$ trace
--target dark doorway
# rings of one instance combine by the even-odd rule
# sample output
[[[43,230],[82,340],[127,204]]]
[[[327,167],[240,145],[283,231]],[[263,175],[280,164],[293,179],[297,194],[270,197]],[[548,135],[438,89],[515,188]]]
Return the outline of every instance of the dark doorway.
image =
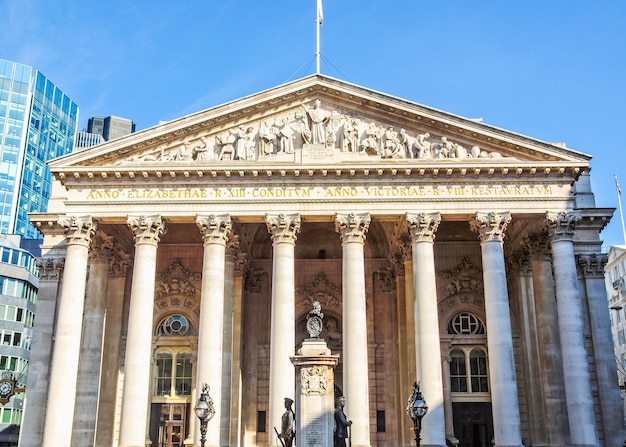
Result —
[[[183,443],[188,433],[188,420],[189,404],[179,403],[175,404],[151,404],[150,435],[153,446],[162,447],[183,447]]]
[[[491,403],[487,402],[453,402],[453,416],[455,436],[459,439],[459,447],[491,447],[494,434],[493,427]]]

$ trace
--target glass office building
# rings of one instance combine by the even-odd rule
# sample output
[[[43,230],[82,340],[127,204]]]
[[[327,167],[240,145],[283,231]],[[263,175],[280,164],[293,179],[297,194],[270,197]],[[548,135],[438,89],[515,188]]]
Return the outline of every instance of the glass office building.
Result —
[[[78,106],[54,84],[39,71],[35,71],[29,66],[0,59],[0,234],[19,234],[27,238],[36,238],[41,237],[29,221],[28,212],[46,212],[51,190],[51,175],[46,164],[48,160],[70,153],[73,149],[78,117]]]
[[[25,386],[28,369],[38,287],[37,264],[33,255],[20,247],[21,237],[16,235],[0,235],[0,378],[11,380],[17,390]],[[4,389],[0,391],[0,399],[6,399],[0,409],[0,447],[17,445],[19,430],[22,418],[24,392],[18,391],[8,397]]]

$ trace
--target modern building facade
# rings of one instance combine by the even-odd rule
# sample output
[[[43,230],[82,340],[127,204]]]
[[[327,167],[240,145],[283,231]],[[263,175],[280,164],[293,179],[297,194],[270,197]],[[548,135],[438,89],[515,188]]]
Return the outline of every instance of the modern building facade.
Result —
[[[71,153],[73,149],[78,116],[78,106],[62,91],[39,71],[35,71],[29,66],[0,59],[0,234],[20,234],[27,238],[35,238],[40,236],[28,220],[28,212],[45,212],[50,196],[52,179],[46,162],[54,158]]]
[[[105,141],[102,135],[95,133],[91,133],[87,131],[81,131],[76,134],[76,148],[85,148],[94,146],[102,143]]]
[[[95,134],[101,135],[105,142],[128,135],[135,132],[136,128],[136,124],[132,120],[125,118],[115,116],[101,117],[94,117],[89,118],[88,123],[87,132]]]
[[[24,395],[23,388],[26,383],[35,313],[38,283],[36,259],[30,252],[20,248],[21,237],[16,235],[0,235],[0,392],[0,446],[17,446],[19,427],[22,420]]]
[[[619,384],[622,390],[626,390],[626,246],[622,245],[615,245],[610,248],[605,268],[607,297],[609,305],[611,320],[611,324],[615,353]],[[625,401],[623,411],[626,424],[626,399],[622,399]]]
[[[55,195],[47,212],[30,216],[44,236],[38,304],[21,446],[85,445],[130,447],[200,445],[200,433],[193,409],[203,383],[207,383],[218,413],[208,424],[206,446],[279,446],[274,428],[280,427],[285,398],[296,396],[295,370],[291,360],[306,337],[306,316],[316,301],[325,315],[322,336],[340,362],[334,370],[334,390],[311,370],[312,392],[346,396],[352,447],[414,445],[413,424],[404,411],[414,380],[419,382],[429,409],[422,423],[422,445],[497,446],[617,446],[625,440],[607,307],[600,233],[615,210],[596,207],[590,183],[588,155],[320,75],[315,75],[51,161]]]

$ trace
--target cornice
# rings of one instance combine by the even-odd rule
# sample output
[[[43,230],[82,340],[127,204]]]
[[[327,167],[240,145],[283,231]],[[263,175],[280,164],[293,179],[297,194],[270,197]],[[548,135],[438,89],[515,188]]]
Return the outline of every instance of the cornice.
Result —
[[[493,163],[478,161],[461,164],[457,161],[439,161],[435,163],[421,163],[409,160],[405,162],[379,160],[378,163],[315,166],[290,163],[277,163],[264,165],[253,162],[243,162],[204,166],[198,163],[158,165],[140,164],[129,166],[72,166],[54,169],[53,174],[61,183],[67,187],[89,184],[90,186],[106,184],[180,181],[197,181],[218,180],[223,182],[255,180],[264,181],[275,179],[297,181],[307,179],[324,179],[335,180],[364,179],[449,180],[479,180],[542,181],[575,182],[586,168],[586,163],[557,162],[541,164],[517,161]]]

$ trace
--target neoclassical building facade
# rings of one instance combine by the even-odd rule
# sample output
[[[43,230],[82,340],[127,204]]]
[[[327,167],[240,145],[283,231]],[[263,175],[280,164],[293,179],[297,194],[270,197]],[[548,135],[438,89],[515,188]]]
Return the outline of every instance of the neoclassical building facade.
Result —
[[[333,394],[346,396],[352,447],[414,445],[413,424],[404,411],[414,380],[419,382],[429,409],[423,421],[422,446],[621,446],[624,434],[604,283],[600,233],[614,211],[596,207],[588,176],[591,156],[320,75],[314,75],[54,160],[50,165],[55,181],[48,212],[30,217],[44,236],[42,269],[20,446],[200,446],[199,427],[193,409],[203,383],[208,383],[217,414],[207,425],[207,446],[277,446],[285,397],[294,398],[296,379],[291,359],[307,336],[306,315],[317,300],[325,316],[322,336],[338,359]]]

